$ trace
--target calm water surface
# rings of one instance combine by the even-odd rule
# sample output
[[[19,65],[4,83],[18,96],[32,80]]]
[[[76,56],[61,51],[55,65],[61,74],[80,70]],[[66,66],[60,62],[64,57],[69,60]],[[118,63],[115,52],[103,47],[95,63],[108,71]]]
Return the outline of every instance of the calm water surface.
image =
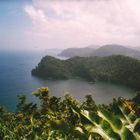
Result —
[[[32,97],[31,92],[36,90],[39,87],[44,86],[48,86],[52,94],[57,96],[61,96],[67,91],[71,94],[78,99],[82,100],[85,95],[88,94],[92,94],[92,95],[94,99],[97,104],[102,103],[106,103],[111,102],[111,100],[115,97],[121,96],[126,98],[130,98],[133,97],[135,92],[133,90],[126,87],[121,86],[112,84],[99,82],[97,83],[90,83],[86,81],[78,79],[64,80],[50,81],[52,80],[45,80],[41,79],[31,76],[31,71],[38,63],[42,57],[43,56],[47,54],[48,53],[42,52],[17,52],[13,53],[7,52],[0,52],[0,106],[6,106],[11,112],[15,109],[17,102],[17,95],[25,95],[28,97],[29,101],[33,101],[37,102],[37,100],[33,95]]]

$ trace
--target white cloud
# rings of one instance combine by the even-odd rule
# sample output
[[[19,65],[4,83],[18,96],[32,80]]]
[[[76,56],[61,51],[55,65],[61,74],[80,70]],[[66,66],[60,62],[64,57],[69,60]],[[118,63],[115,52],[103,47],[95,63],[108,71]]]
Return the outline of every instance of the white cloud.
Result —
[[[139,45],[140,43],[139,36],[140,38],[140,0],[105,0],[75,1],[77,0],[69,1],[62,1],[56,0],[52,1],[48,0],[47,1],[43,0],[34,0],[32,5],[28,5],[24,7],[25,11],[32,20],[33,24],[32,29],[28,33],[32,36],[34,43],[39,45],[43,47],[49,46],[50,47],[66,47],[79,46],[83,46],[91,44],[96,44],[115,43],[131,45]]]

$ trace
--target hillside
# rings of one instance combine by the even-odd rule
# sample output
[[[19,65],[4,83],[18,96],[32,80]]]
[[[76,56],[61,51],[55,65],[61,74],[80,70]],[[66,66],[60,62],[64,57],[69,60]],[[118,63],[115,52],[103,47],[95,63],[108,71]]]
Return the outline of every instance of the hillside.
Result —
[[[137,90],[140,90],[140,85],[139,87],[140,81],[140,61],[136,59],[124,56],[118,55],[113,55],[115,56],[101,57],[76,57],[65,60],[62,60],[49,56],[44,57],[35,69],[32,70],[32,75],[38,76],[39,77],[57,79],[66,79],[78,77],[84,78],[84,79],[92,81],[104,81],[117,83],[128,86]]]
[[[140,51],[135,49],[128,48],[124,46],[120,45],[112,44],[108,45],[105,45],[100,47],[96,49],[92,48],[71,48],[63,50],[59,55],[62,56],[72,57],[75,56],[80,56],[84,57],[91,56],[104,56],[119,55],[123,55],[132,57],[136,58],[140,58]]]
[[[92,55],[92,53],[96,50],[94,48],[90,47],[87,47],[83,48],[69,48],[64,50],[60,53],[58,54],[59,56],[70,57],[79,56],[83,57]]]
[[[121,45],[105,45],[103,46],[98,49],[94,51],[92,55],[95,56],[103,56],[118,55],[123,55],[133,57],[137,57],[135,58],[140,57],[140,51],[135,50],[130,48],[125,47]]]

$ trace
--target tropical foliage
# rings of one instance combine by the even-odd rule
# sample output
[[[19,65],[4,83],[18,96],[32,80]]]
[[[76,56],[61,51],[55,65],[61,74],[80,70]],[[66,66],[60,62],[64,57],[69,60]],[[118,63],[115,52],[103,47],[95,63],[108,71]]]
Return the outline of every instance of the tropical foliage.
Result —
[[[57,97],[51,96],[47,87],[43,87],[38,89],[38,91],[32,93],[39,99],[40,103],[37,105],[33,103],[28,103],[25,96],[19,97],[19,102],[17,106],[17,110],[14,112],[7,112],[4,108],[0,107],[0,139],[3,140],[139,140],[140,138],[140,94],[131,100],[126,100],[122,98],[114,99],[112,103],[108,105],[99,105],[97,106],[91,96],[89,95],[86,96],[84,101],[81,103],[72,97],[67,93],[63,99]]]
[[[136,60],[136,59],[124,56],[118,55],[114,56],[102,57],[76,57],[65,60],[60,60],[56,58],[49,56],[44,57],[35,69],[31,70],[33,75],[45,78],[62,79],[68,79],[74,77],[79,77],[83,78],[87,80],[96,81],[103,81],[112,82],[128,86],[134,89],[139,90],[140,90],[140,85],[139,87],[140,81],[140,60]]]

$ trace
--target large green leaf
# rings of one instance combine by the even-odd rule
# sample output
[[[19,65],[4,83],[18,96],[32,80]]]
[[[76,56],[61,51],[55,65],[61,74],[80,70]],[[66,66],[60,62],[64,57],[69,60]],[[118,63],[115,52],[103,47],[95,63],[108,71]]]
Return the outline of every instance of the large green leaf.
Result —
[[[108,140],[140,140],[139,130],[140,118],[137,117],[128,102],[124,100],[120,100],[117,105],[120,110],[121,114],[119,113],[115,115],[105,110],[98,110],[97,113],[91,112],[93,111],[81,110],[80,114],[81,120],[82,125],[84,126],[86,130],[92,134],[92,133],[96,133],[100,135],[103,139]]]

